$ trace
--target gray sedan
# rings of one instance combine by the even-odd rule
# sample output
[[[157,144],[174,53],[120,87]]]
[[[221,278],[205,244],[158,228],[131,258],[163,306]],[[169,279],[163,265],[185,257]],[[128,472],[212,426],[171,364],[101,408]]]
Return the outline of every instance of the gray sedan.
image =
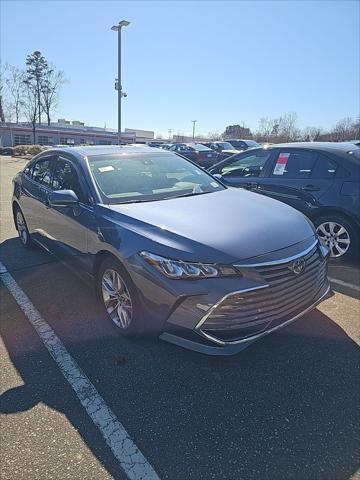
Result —
[[[14,179],[13,213],[20,240],[24,247],[39,244],[94,280],[98,296],[114,326],[123,334],[154,334],[170,342],[204,353],[221,355],[236,353],[260,338],[295,320],[312,309],[330,293],[326,274],[328,250],[320,245],[311,223],[303,214],[278,201],[246,191],[227,187],[193,163],[172,152],[141,146],[102,147],[57,148],[38,154]]]

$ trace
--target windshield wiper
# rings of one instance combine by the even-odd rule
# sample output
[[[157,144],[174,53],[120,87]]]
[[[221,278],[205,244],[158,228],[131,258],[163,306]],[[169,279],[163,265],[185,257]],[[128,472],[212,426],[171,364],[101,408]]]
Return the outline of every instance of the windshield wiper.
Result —
[[[142,203],[154,201],[154,199],[145,200],[141,200],[137,199],[138,200],[132,200],[121,202],[115,202],[111,204],[114,205],[118,205],[127,204],[138,203]]]
[[[180,195],[168,196],[170,197],[164,197],[163,200],[175,198],[179,198],[186,197],[195,196],[209,193],[213,193],[211,192],[201,192],[195,193],[191,192],[191,193]]]

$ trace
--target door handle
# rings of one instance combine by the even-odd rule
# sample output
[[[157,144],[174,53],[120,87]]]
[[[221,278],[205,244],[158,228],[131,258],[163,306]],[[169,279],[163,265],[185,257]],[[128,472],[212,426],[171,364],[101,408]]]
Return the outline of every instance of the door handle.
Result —
[[[301,190],[311,192],[319,191],[320,189],[320,188],[314,185],[308,184],[310,185],[306,185],[302,187],[301,186]]]

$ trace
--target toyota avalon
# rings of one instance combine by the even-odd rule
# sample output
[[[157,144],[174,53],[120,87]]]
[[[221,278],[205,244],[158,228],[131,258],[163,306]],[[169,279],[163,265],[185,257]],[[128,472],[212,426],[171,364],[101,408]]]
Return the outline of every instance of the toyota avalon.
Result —
[[[40,245],[93,278],[99,298],[109,319],[121,334],[153,334],[172,343],[204,353],[222,355],[236,353],[258,339],[290,323],[311,310],[329,294],[329,285],[326,274],[328,249],[320,244],[310,221],[301,213],[281,202],[247,191],[228,187],[190,161],[174,153],[145,146],[95,146],[52,149],[37,155],[14,179],[13,216],[22,246],[29,247],[35,243]]]

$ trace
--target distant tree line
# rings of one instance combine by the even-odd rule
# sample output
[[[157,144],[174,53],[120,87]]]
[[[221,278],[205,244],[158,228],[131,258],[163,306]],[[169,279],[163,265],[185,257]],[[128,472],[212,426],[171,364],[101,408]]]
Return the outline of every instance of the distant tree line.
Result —
[[[234,138],[253,139],[259,142],[277,143],[299,141],[346,141],[360,138],[360,118],[354,119],[349,117],[339,120],[331,129],[325,129],[320,126],[310,126],[300,129],[297,122],[297,114],[294,112],[288,112],[276,118],[263,117],[259,121],[258,128],[252,132],[243,122],[240,124],[226,126],[224,133],[216,132],[209,132],[207,136],[211,140],[224,140]]]
[[[22,119],[26,119],[32,126],[34,142],[35,144],[35,138],[36,126],[42,123],[44,115],[48,126],[51,122],[51,116],[58,104],[60,90],[65,81],[64,73],[56,69],[55,66],[49,63],[39,50],[27,55],[24,69],[8,64],[2,68],[0,80],[0,122],[13,121],[17,123]]]

